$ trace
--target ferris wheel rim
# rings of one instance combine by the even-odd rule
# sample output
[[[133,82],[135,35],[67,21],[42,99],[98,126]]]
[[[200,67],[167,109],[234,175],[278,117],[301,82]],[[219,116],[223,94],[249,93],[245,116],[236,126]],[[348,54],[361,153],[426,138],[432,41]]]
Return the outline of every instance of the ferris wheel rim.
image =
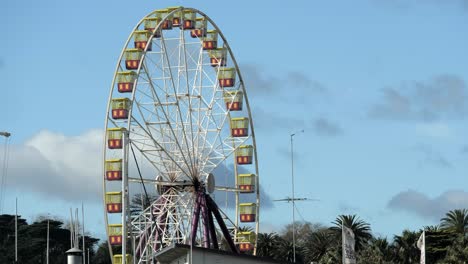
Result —
[[[241,73],[240,69],[233,53],[226,38],[218,26],[214,22],[213,20],[204,13],[194,8],[189,8],[181,7],[174,10],[165,16],[154,30],[160,30],[164,21],[168,19],[174,14],[183,10],[190,10],[201,15],[208,20],[210,24],[216,29],[223,41],[224,46],[227,50],[234,65],[239,81],[239,87],[244,94],[245,104],[249,119],[251,133],[249,137],[252,141],[255,161],[256,183],[256,195],[257,213],[256,211],[257,218],[255,230],[258,234],[259,226],[259,220],[258,222],[259,215],[260,199],[259,190],[260,188],[258,164],[258,158],[256,144],[256,140],[253,123],[252,115],[248,99],[247,93]],[[106,133],[109,126],[109,120],[117,126],[109,116],[111,103],[113,96],[117,75],[121,66],[122,59],[134,34],[145,20],[147,18],[156,13],[157,9],[142,18],[137,24],[131,32],[118,59],[116,69],[115,69],[109,96],[106,113],[105,125],[105,129],[104,133]],[[148,45],[147,45],[144,51],[138,67],[138,76],[140,76],[144,60],[145,61],[147,53]],[[133,107],[131,107],[130,110],[129,117],[126,128],[128,133],[131,133],[131,122]],[[132,105],[136,94],[137,85],[135,85],[135,89],[131,94]],[[105,211],[106,233],[108,232],[108,215]],[[106,183],[104,180],[103,189],[103,194],[106,195]],[[106,156],[106,151],[104,151],[103,159],[105,162]],[[148,43],[154,40],[152,36],[148,41]],[[236,201],[236,210],[240,202]],[[238,220],[238,213],[236,213],[236,223]],[[128,155],[124,155],[128,163]],[[237,171],[237,164],[233,166]],[[106,147],[106,142],[104,142],[104,150]],[[257,242],[255,239],[255,249]],[[181,29],[182,33],[185,30]],[[236,226],[240,226],[237,223]]]

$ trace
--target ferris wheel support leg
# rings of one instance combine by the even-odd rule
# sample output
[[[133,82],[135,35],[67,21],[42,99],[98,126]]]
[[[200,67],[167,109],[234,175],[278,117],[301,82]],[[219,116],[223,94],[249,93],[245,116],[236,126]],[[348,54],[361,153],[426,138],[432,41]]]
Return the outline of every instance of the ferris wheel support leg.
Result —
[[[206,248],[210,248],[210,237],[209,232],[210,228],[210,224],[208,220],[208,214],[207,216],[208,210],[206,204],[206,195],[204,194],[202,194],[201,201],[201,208],[203,224],[203,239],[204,247]]]
[[[202,194],[200,193],[198,193],[194,210],[194,214],[192,219],[191,238],[191,245],[194,246],[196,241],[196,235],[198,227],[199,217],[200,213],[201,201]]]
[[[231,236],[224,222],[216,204],[209,195],[206,196],[207,204],[209,206],[213,213],[222,231],[223,235],[228,243],[230,247],[232,252],[235,253],[239,254],[239,252],[233,241]]]
[[[219,249],[216,232],[215,228],[214,223],[213,217],[211,209],[210,209],[207,204],[207,211],[208,221],[210,228],[209,230],[214,250],[215,249]],[[206,194],[205,196],[205,203],[206,201]]]

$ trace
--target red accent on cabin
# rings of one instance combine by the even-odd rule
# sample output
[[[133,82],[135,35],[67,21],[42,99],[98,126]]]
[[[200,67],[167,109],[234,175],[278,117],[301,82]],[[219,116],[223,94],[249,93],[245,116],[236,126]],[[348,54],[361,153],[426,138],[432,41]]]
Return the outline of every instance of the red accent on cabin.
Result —
[[[107,204],[107,212],[110,213],[121,213],[122,211],[122,204],[120,203],[111,203]]]
[[[231,111],[237,111],[242,110],[241,104],[238,102],[226,102],[226,108]]]
[[[217,41],[203,41],[203,50],[211,50],[216,48],[217,46]]]
[[[135,48],[143,50],[146,48],[147,42],[148,41],[136,41],[134,42]],[[149,46],[147,51],[151,51],[152,48],[151,45]]]
[[[251,243],[247,243],[243,242],[244,243],[240,243],[239,246],[239,250],[242,252],[248,251],[252,249],[253,249],[253,245]]]
[[[238,156],[236,157],[237,163],[237,164],[241,165],[246,164],[252,164],[252,157],[250,156]]]
[[[120,139],[109,139],[108,142],[108,148],[111,149],[121,149],[122,147],[122,140]]]
[[[230,87],[234,86],[234,79],[232,78],[228,78],[230,79],[219,79],[219,86],[222,87]]]
[[[221,58],[211,57],[210,60],[211,66],[214,67],[222,66],[226,66],[226,60],[225,58]]]
[[[241,191],[245,193],[250,193],[254,192],[254,190],[253,185],[239,185],[239,189],[243,190]]]
[[[191,20],[184,20],[184,22],[182,28],[185,30],[190,30],[194,28],[194,24],[196,24]]]
[[[126,62],[126,69],[130,70],[134,69],[138,69],[138,67],[140,60],[128,60],[124,61]]]
[[[112,118],[115,119],[127,119],[128,117],[128,110],[124,109],[113,109],[112,112]]]
[[[172,26],[177,27],[179,27],[181,24],[180,18],[176,17],[174,17],[172,21]]]
[[[126,82],[124,83],[118,83],[118,92],[123,93],[132,92],[133,90],[133,82]]]
[[[168,20],[164,20],[162,25],[162,29],[167,30],[172,29],[172,21]]]
[[[233,128],[231,132],[232,132],[232,136],[235,137],[242,137],[247,136],[247,129],[243,128]]]
[[[240,221],[243,222],[255,222],[255,214],[240,214]]]
[[[109,240],[111,245],[118,245],[122,244],[122,236],[120,235],[116,235],[118,236],[109,236]]]
[[[106,180],[111,181],[123,180],[122,179],[122,172],[120,171],[106,171]]]
[[[205,30],[203,29],[194,29],[192,30],[191,31],[191,37],[194,38],[201,37],[205,37],[206,35]]]

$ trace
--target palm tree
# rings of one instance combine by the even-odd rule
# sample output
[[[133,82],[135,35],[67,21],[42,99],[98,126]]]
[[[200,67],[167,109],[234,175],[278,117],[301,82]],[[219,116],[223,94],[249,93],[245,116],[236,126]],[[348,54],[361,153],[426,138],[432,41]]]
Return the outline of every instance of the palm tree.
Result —
[[[420,255],[420,251],[417,247],[416,244],[420,236],[420,232],[415,232],[407,230],[404,230],[401,236],[396,235],[394,238],[394,242],[392,247],[394,254],[394,260],[398,263],[406,264],[415,263],[419,262]]]
[[[464,235],[468,232],[468,210],[466,209],[455,209],[457,210],[452,210],[447,213],[445,217],[441,219],[441,228],[454,232],[459,234]]]
[[[318,231],[311,233],[307,238],[304,244],[304,253],[305,263],[316,262],[320,261],[328,252],[336,246],[336,242],[333,235],[328,229],[323,229]]]
[[[278,234],[274,233],[260,233],[258,234],[257,243],[257,255],[262,257],[266,257],[275,258],[278,252],[279,245],[281,241],[281,239]]]
[[[341,239],[342,230],[342,226],[348,227],[353,231],[355,238],[355,248],[357,252],[363,248],[364,246],[372,237],[370,225],[355,215],[339,215],[332,224],[336,225],[330,228],[335,234],[335,235]]]
[[[386,238],[372,238],[366,246],[358,255],[358,262],[364,264],[377,264],[390,263],[391,259],[391,253],[390,246]]]

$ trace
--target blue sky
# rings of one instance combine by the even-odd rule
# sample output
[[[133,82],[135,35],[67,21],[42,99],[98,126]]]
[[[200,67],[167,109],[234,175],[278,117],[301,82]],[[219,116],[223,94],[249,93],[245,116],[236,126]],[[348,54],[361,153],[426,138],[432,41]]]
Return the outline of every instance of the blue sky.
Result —
[[[9,170],[3,212],[13,213],[14,198],[19,197],[21,214],[32,220],[39,214],[49,214],[67,218],[69,207],[80,207],[82,200],[88,209],[90,233],[104,237],[99,158],[108,92],[117,58],[129,33],[139,19],[154,9],[177,5],[197,8],[212,18],[227,37],[245,78],[256,127],[260,163],[261,183],[270,198],[279,199],[290,195],[289,133],[305,128],[305,133],[295,136],[296,162],[296,196],[320,199],[320,202],[305,202],[298,204],[299,218],[328,225],[338,214],[357,214],[371,224],[375,234],[391,236],[407,228],[415,229],[436,223],[447,210],[468,206],[467,172],[468,144],[467,135],[468,91],[468,33],[468,1],[442,1],[367,0],[347,1],[295,1],[293,5],[286,5],[284,1],[235,1],[228,5],[215,1],[47,1],[7,1],[0,10],[0,76],[2,83],[0,129],[12,132]],[[261,211],[265,231],[277,230],[290,221],[290,204],[276,204]]]

